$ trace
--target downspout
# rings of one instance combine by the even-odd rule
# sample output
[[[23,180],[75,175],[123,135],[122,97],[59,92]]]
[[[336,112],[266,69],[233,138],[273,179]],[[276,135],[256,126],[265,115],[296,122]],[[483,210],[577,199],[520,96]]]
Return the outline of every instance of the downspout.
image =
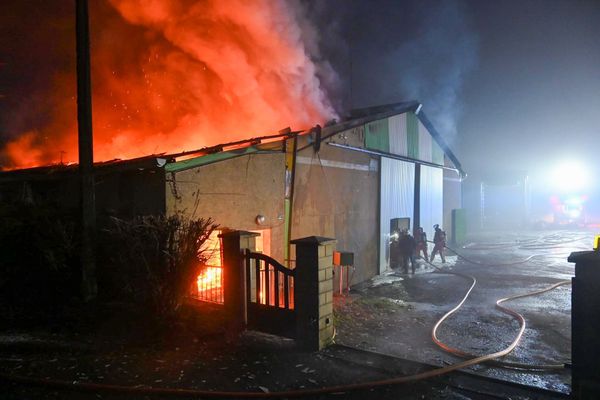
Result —
[[[285,175],[286,173],[285,182],[286,188],[285,188],[284,211],[284,225],[285,229],[284,238],[284,259],[287,266],[290,266],[290,244],[292,229],[292,216],[295,181],[296,162],[297,144],[297,134],[295,134],[293,138],[294,139],[290,150],[289,141],[285,142],[286,157],[285,160]]]
[[[413,219],[412,228],[413,236],[421,225],[420,217],[421,207],[421,200],[420,196],[421,184],[421,164],[415,164],[415,171],[414,194],[414,200]]]

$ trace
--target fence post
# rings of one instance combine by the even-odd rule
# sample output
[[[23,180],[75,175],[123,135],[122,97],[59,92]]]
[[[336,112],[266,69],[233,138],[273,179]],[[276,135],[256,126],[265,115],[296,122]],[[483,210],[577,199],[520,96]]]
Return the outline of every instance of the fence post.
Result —
[[[572,363],[572,400],[600,398],[600,345],[597,340],[597,336],[600,329],[600,249],[597,248],[593,251],[572,252],[568,258],[568,262],[575,262],[575,275],[572,279],[571,331],[572,335],[571,343]]]
[[[233,231],[225,231],[218,236],[222,239],[223,263],[223,275],[222,279],[224,304],[225,311],[229,322],[228,333],[235,335],[239,333],[245,329],[247,322],[246,283],[246,272],[244,260],[244,250],[256,251],[255,237],[260,235],[258,233],[232,230]]]
[[[334,329],[333,324],[333,253],[336,239],[312,236],[291,241],[296,247],[295,290],[294,299],[296,314],[296,337],[299,344],[305,349],[311,351],[316,351],[320,350],[332,342]]]

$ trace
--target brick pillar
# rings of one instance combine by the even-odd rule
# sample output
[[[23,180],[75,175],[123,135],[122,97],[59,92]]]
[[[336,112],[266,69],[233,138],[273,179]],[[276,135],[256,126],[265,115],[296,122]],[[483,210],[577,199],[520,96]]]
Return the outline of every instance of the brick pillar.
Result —
[[[317,352],[332,342],[333,335],[333,252],[336,240],[328,238],[312,236],[291,241],[296,247],[295,289],[294,300],[297,317],[296,324],[297,340],[304,349]]]
[[[251,251],[256,251],[255,237],[260,235],[258,233],[242,231],[225,231],[218,236],[222,239],[223,263],[223,274],[222,279],[225,311],[229,322],[229,333],[236,334],[245,329],[247,322],[246,287],[246,279],[244,257],[245,248]]]

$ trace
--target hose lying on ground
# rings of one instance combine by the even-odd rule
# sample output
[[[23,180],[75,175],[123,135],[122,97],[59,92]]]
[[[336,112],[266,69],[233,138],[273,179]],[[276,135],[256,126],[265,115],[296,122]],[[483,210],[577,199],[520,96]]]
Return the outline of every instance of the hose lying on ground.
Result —
[[[356,390],[369,389],[385,386],[414,382],[442,375],[457,370],[507,355],[515,348],[522,334],[522,330],[508,347],[500,351],[490,354],[476,357],[472,359],[444,367],[412,375],[381,380],[377,381],[333,386],[315,389],[272,392],[237,392],[184,389],[156,388],[148,388],[90,383],[72,382],[59,380],[41,379],[12,375],[0,374],[0,379],[12,382],[23,384],[89,392],[103,392],[122,393],[142,395],[185,396],[191,396],[211,398],[289,398],[308,397],[318,395],[343,393]]]
[[[516,318],[520,324],[520,328],[518,336],[519,341],[526,327],[526,322],[523,316],[519,313],[506,307],[500,305],[501,303],[512,300],[525,297],[532,296],[547,292],[560,286],[570,284],[570,281],[562,281],[541,290],[504,298],[496,301],[496,307],[503,312]],[[468,293],[456,307],[448,312],[436,323],[432,329],[432,339],[436,345],[448,352],[463,358],[472,358],[476,356],[474,355],[452,347],[442,342],[437,335],[437,331],[440,326],[447,318],[458,310],[466,300],[468,296]],[[488,363],[493,365],[517,369],[536,370],[563,369],[565,364],[538,364],[534,365],[528,364],[494,360]],[[476,282],[475,278],[471,277],[474,282],[469,290],[469,294]],[[461,276],[466,276],[461,274]]]
[[[443,246],[449,250],[453,253],[459,258],[472,264],[478,265],[493,266],[511,266],[516,265],[523,264],[533,259],[533,258],[543,256],[543,254],[537,254],[531,255],[526,258],[522,260],[517,261],[508,263],[493,263],[495,264],[484,263],[472,260],[459,253],[455,250],[447,246]],[[431,240],[430,243],[434,243]]]
[[[340,393],[363,389],[370,389],[378,387],[413,382],[430,378],[441,375],[460,369],[484,362],[489,362],[508,354],[518,345],[525,329],[525,320],[521,315],[510,309],[500,306],[500,303],[510,300],[542,293],[567,283],[564,281],[542,290],[498,300],[496,304],[503,311],[517,318],[520,324],[520,329],[512,343],[503,350],[490,354],[479,356],[474,356],[468,360],[448,366],[412,375],[370,382],[334,386],[316,389],[297,390],[266,393],[260,392],[240,392],[214,391],[187,389],[150,388],[62,381],[58,380],[38,379],[28,377],[0,374],[0,379],[24,384],[91,392],[107,392],[150,395],[183,396],[192,396],[218,398],[255,398],[306,397],[318,395]],[[466,357],[472,357],[469,354],[449,347],[437,339],[436,331],[443,321],[462,306],[473,289],[476,283],[476,279],[468,275],[452,272],[454,274],[473,280],[472,284],[459,304],[443,316],[436,324],[431,335],[439,346],[452,353]],[[444,272],[450,271],[440,270]]]
[[[150,388],[63,381],[59,380],[41,379],[4,374],[0,374],[0,379],[17,383],[31,385],[91,392],[107,392],[145,395],[190,396],[217,398],[280,398],[305,397],[328,394],[340,393],[363,389],[370,389],[385,386],[414,382],[438,376],[484,362],[491,361],[508,354],[517,346],[525,328],[524,320],[521,316],[521,327],[517,335],[510,345],[504,349],[490,354],[474,357],[468,360],[444,367],[412,375],[393,378],[371,382],[358,383],[346,385],[339,385],[322,388],[264,393],[260,392],[240,392],[214,391],[187,389]],[[460,308],[476,284],[476,279],[459,273],[454,274],[473,279],[473,283],[460,303],[442,318],[436,325],[435,329],[453,312]],[[512,315],[519,315],[515,311],[505,309]]]
[[[551,249],[560,248],[562,245],[583,240],[589,237],[585,235],[572,239],[563,239],[559,234],[550,234],[552,235],[547,235],[541,238],[520,240],[505,242],[481,243],[470,243],[462,247],[465,249],[474,250],[498,250],[507,248],[516,247],[519,249],[529,250],[540,249]]]
[[[434,343],[444,350],[450,353],[463,358],[473,358],[477,356],[452,347],[440,341],[437,335],[437,331],[439,327],[447,318],[453,314],[464,304],[477,282],[476,278],[470,275],[460,273],[439,268],[427,260],[426,262],[440,272],[455,275],[472,281],[472,284],[460,302],[452,309],[442,316],[436,323],[432,329],[432,339]],[[552,290],[560,286],[570,284],[571,280],[564,280],[543,289],[518,295],[508,297],[496,301],[496,307],[503,312],[516,318],[520,325],[520,329],[516,341],[519,342],[526,326],[525,318],[519,313],[511,309],[501,306],[501,303],[512,300],[541,294]],[[542,364],[536,365],[494,360],[488,364],[516,369],[535,370],[563,369],[565,364]],[[487,265],[492,266],[492,264],[485,264],[474,262],[463,256],[451,248],[443,246],[453,252],[459,257],[470,263],[478,265]],[[525,260],[513,263],[499,264],[493,264],[493,266],[507,266],[521,264],[526,262],[539,255],[532,255]]]
[[[431,378],[481,363],[493,361],[510,353],[518,344],[525,329],[525,319],[518,313],[499,304],[510,300],[545,292],[568,282],[564,281],[542,290],[498,300],[496,306],[519,320],[520,328],[515,338],[509,346],[502,350],[487,355],[475,356],[469,359],[458,363],[412,375],[398,377],[376,381],[343,385],[338,385],[321,388],[272,392],[250,392],[216,391],[189,389],[147,388],[136,386],[126,386],[66,381],[62,380],[42,379],[6,374],[0,374],[0,380],[29,385],[88,392],[107,392],[140,395],[154,395],[186,397],[223,398],[294,398],[330,394],[334,394],[413,382]],[[443,270],[430,263],[433,267],[442,272],[454,274],[469,279],[473,279],[473,283],[459,304],[441,318],[433,328],[432,336],[438,345],[445,346],[448,351],[462,353],[462,357],[472,357],[469,354],[449,347],[437,339],[436,331],[440,324],[463,305],[476,284],[476,279],[469,275]]]

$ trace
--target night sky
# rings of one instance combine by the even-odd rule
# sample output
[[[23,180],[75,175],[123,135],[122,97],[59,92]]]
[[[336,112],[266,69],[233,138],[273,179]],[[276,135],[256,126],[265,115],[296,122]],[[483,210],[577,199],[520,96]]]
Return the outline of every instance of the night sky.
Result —
[[[345,79],[345,101],[350,104],[349,70],[352,70],[352,107],[359,107],[416,98],[423,103],[425,112],[436,121],[436,125],[462,161],[467,172],[484,168],[508,168],[529,170],[532,174],[564,158],[583,157],[588,164],[599,163],[595,145],[600,138],[600,1],[529,0],[525,1],[473,1],[354,1],[352,10],[346,10],[340,26],[341,36],[348,38],[345,51],[351,55],[345,63],[336,64],[336,69]],[[347,2],[341,1],[337,5],[341,10]]]
[[[311,56],[332,65],[339,79],[329,79],[326,85],[332,102],[342,116],[347,109],[417,99],[424,103],[424,109],[458,156],[467,172],[499,168],[524,169],[533,175],[548,169],[561,160],[574,157],[583,159],[595,173],[600,173],[596,151],[600,128],[600,2],[563,0],[487,1],[415,1],[330,0],[291,2],[296,6],[300,4],[317,33],[319,49]],[[28,106],[23,99],[39,102],[44,95],[44,72],[49,68],[60,69],[62,64],[73,62],[69,44],[44,44],[44,26],[59,27],[58,37],[65,37],[73,32],[62,24],[71,11],[68,2],[53,8],[45,2],[4,1],[2,7],[2,40],[0,44],[0,105],[0,143],[12,137],[28,123],[43,121],[44,113],[38,114],[38,121],[21,121],[19,111]],[[36,21],[24,30],[19,21],[28,15]],[[33,53],[22,49],[32,43]]]

